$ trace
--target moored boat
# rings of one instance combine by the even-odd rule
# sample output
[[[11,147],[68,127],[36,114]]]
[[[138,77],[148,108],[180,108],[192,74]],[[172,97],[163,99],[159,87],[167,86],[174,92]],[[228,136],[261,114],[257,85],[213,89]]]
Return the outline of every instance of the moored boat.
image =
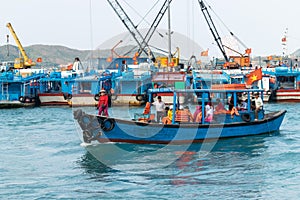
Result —
[[[263,93],[263,90],[252,89],[244,90],[216,90],[208,89],[186,90],[173,90],[169,88],[163,88],[161,89],[149,89],[149,94],[156,93],[173,93],[173,117],[170,124],[159,123],[152,121],[148,113],[139,118],[131,119],[123,119],[116,117],[107,117],[90,114],[84,112],[80,109],[74,111],[74,117],[78,123],[82,134],[82,138],[85,143],[98,142],[98,143],[115,142],[140,143],[169,143],[174,144],[183,143],[202,142],[208,140],[213,140],[225,138],[255,135],[279,131],[280,126],[284,118],[286,112],[285,110],[267,113],[262,109],[258,111],[258,120],[254,119],[255,113],[251,108],[251,94],[255,92]],[[209,94],[213,93],[216,98],[224,100],[228,98],[228,95],[232,95],[234,100],[233,107],[237,107],[238,93],[246,93],[248,105],[246,110],[242,110],[234,113],[227,111],[215,113],[209,122],[206,118],[207,114],[205,110],[205,105],[211,105],[214,103],[213,99],[203,98],[200,105],[202,106],[200,122],[187,121],[184,116],[179,117],[179,115],[183,115],[178,104],[178,97],[183,93],[196,93],[194,92]],[[152,99],[150,94],[149,100]]]
[[[12,108],[23,107],[34,106],[38,104],[37,97],[39,86],[38,84],[40,79],[45,76],[45,73],[41,70],[23,69],[18,70],[14,70],[6,71],[0,73],[0,108]]]
[[[300,71],[298,67],[289,67],[285,65],[281,66],[279,66],[272,68],[267,68],[263,69],[263,73],[268,77],[267,81],[270,85],[271,101],[277,101],[288,102],[286,101],[295,102],[300,102]]]

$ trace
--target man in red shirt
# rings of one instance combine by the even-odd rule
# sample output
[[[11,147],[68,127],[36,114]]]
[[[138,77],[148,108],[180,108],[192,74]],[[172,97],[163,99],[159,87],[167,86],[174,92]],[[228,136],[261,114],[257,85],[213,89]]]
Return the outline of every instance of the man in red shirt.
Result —
[[[108,117],[108,95],[107,95],[105,90],[101,90],[100,92],[100,96],[98,104],[98,108],[99,110],[98,115],[102,115],[102,111],[104,114],[104,115]]]

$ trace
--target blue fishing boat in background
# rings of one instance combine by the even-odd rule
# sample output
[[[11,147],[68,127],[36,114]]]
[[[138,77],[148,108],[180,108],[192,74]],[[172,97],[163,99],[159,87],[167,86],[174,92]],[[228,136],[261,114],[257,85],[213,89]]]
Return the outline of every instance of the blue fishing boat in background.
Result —
[[[0,108],[14,108],[19,107],[34,106],[38,104],[38,96],[39,83],[40,79],[46,75],[44,71],[42,70],[24,69],[20,69],[16,70],[12,69],[7,71],[3,70],[0,74]],[[7,67],[4,62],[1,67]]]
[[[292,66],[288,67],[287,65],[280,65],[282,66],[277,66],[270,68],[263,68],[263,71],[262,71],[266,78],[265,85],[268,85],[271,96],[271,101],[284,101],[282,102],[290,101],[299,102],[300,100],[300,71],[298,67],[299,66]]]
[[[251,108],[251,94],[258,92],[262,94],[263,90],[247,89],[249,90],[220,90],[204,89],[178,90],[167,88],[149,89],[148,94],[169,93],[173,93],[173,110],[170,111],[173,116],[170,124],[159,123],[151,120],[148,113],[144,114],[143,120],[135,119],[123,119],[116,117],[107,117],[90,114],[84,112],[80,109],[74,111],[74,117],[78,123],[79,127],[82,132],[82,138],[85,143],[97,142],[101,143],[112,142],[143,143],[149,144],[156,143],[169,143],[176,144],[181,143],[202,142],[208,140],[213,140],[225,138],[255,135],[274,132],[278,131],[283,120],[286,112],[285,110],[268,113],[262,108],[258,113],[258,120],[254,120],[254,112]],[[248,105],[246,109],[238,113],[232,114],[227,111],[215,113],[209,122],[206,119],[205,105],[213,105],[214,99],[202,98],[200,106],[202,106],[201,113],[200,122],[187,121],[185,116],[178,117],[180,110],[182,116],[184,111],[181,111],[178,102],[178,97],[183,93],[197,93],[214,94],[215,98],[222,99],[227,99],[229,95],[233,96],[234,101],[233,105],[237,108],[238,100],[238,93],[246,93]],[[151,100],[151,94],[148,99]],[[145,120],[148,116],[149,120]]]

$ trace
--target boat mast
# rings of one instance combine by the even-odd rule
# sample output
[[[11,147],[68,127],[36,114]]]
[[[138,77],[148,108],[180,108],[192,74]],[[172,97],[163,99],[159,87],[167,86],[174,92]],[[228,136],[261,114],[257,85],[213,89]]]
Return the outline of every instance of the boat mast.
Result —
[[[282,49],[283,47],[282,57],[284,58],[288,56],[288,52],[287,39],[288,29],[287,27],[284,33],[284,35],[282,39]]]
[[[169,0],[167,2],[169,3],[167,5],[168,9],[168,66],[169,64],[170,63],[172,58],[171,51],[171,29],[170,14],[170,4]]]

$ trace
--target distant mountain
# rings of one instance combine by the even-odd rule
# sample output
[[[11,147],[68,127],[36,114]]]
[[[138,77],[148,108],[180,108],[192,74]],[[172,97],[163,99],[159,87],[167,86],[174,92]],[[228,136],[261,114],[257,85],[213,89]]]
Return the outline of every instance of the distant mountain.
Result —
[[[45,67],[54,67],[60,65],[65,65],[73,62],[75,57],[78,57],[83,60],[90,56],[92,52],[93,51],[85,50],[80,50],[72,49],[67,47],[55,45],[30,45],[32,46],[24,47],[24,48],[29,58],[36,62],[37,58],[41,57],[43,62],[39,64]],[[0,46],[0,61],[12,61],[16,58],[19,57],[19,52],[18,47],[11,45],[3,45],[5,46]]]
[[[42,63],[37,63],[38,68],[39,66],[47,67],[56,67],[60,65],[66,65],[74,61],[75,57],[79,57],[81,61],[86,61],[92,59],[103,58],[107,58],[112,56],[111,49],[91,50],[82,50],[72,49],[67,47],[55,45],[33,45],[26,47],[24,47],[25,51],[29,58],[36,62],[37,58],[42,57]],[[14,61],[14,59],[20,57],[18,47],[11,45],[0,46],[0,61]],[[114,50],[114,57],[117,57],[117,55],[125,55],[131,57],[133,57],[138,48],[133,45],[129,45],[127,46],[119,47]]]

